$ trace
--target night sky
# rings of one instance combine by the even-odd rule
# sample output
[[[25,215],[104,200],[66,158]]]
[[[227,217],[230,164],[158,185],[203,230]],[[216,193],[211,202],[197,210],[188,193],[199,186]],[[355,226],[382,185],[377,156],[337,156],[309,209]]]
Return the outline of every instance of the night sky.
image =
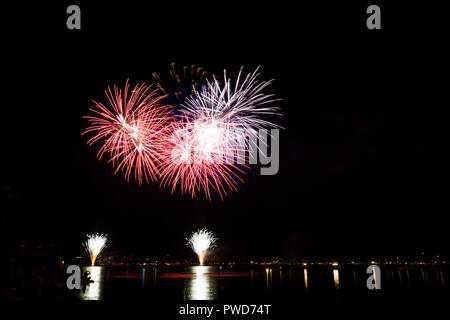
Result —
[[[304,4],[294,7],[256,2],[251,8],[223,2],[223,7],[167,5],[105,4],[97,6],[78,0],[82,13],[82,31],[67,30],[65,9],[70,2],[54,5],[36,4],[32,7],[16,8],[5,18],[11,31],[5,37],[6,64],[11,66],[6,72],[2,108],[2,203],[3,237],[6,245],[62,243],[66,255],[79,255],[82,251],[81,240],[88,231],[108,232],[111,237],[110,251],[127,254],[191,258],[191,253],[184,238],[195,228],[204,226],[213,230],[220,239],[217,255],[224,259],[279,256],[290,257],[400,255],[416,254],[421,252],[448,254],[447,225],[450,166],[448,112],[448,51],[440,19],[431,19],[425,7],[382,5],[382,30],[368,31],[365,25],[367,4]],[[167,76],[171,61],[188,65],[195,64],[219,75],[225,68],[235,76],[242,64],[248,72],[261,65],[262,79],[277,79],[268,91],[283,99],[279,104],[285,117],[276,120],[284,127],[280,139],[280,171],[274,176],[247,175],[238,193],[233,193],[223,201],[194,200],[153,184],[139,187],[136,183],[128,183],[105,162],[96,160],[97,147],[86,145],[87,137],[80,135],[88,124],[83,118],[94,100],[105,101],[104,89],[114,84],[124,84],[126,80],[151,82],[154,71]]]

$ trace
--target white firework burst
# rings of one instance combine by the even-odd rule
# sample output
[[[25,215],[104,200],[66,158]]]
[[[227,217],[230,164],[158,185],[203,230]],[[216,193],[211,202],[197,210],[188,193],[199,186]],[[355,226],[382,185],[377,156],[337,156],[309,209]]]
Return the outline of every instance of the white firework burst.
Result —
[[[223,80],[219,80],[215,77],[202,86],[200,90],[193,90],[191,94],[181,105],[183,113],[193,121],[200,124],[207,123],[214,123],[217,128],[226,128],[220,135],[215,137],[216,140],[224,140],[217,143],[224,144],[228,144],[230,148],[237,146],[244,147],[245,138],[256,135],[259,129],[279,128],[281,127],[263,118],[268,115],[281,115],[278,107],[272,106],[272,103],[281,100],[274,97],[274,94],[266,94],[262,92],[273,82],[273,80],[265,81],[258,79],[259,75],[259,66],[254,72],[243,75],[243,68],[242,66],[235,82],[228,78],[225,69]],[[208,143],[211,144],[212,135],[208,135]]]

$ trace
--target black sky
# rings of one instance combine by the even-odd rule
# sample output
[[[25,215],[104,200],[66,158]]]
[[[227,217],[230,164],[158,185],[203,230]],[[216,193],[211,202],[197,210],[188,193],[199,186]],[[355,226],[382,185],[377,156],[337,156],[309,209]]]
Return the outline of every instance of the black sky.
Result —
[[[80,252],[80,237],[94,230],[111,233],[112,248],[124,254],[169,255],[182,258],[190,256],[184,238],[196,227],[205,226],[212,229],[221,240],[218,254],[225,258],[279,255],[288,256],[415,254],[421,251],[448,253],[447,232],[449,164],[448,87],[448,50],[445,45],[448,35],[435,15],[439,9],[414,5],[382,5],[382,30],[370,31],[365,28],[365,4],[303,4],[297,7],[290,4],[255,2],[252,7],[227,2],[218,8],[193,3],[185,6],[124,3],[95,5],[82,1],[82,31],[68,31],[65,26],[67,3],[11,9],[5,38],[8,67],[2,121],[3,150],[2,180],[5,229],[3,233],[12,245],[25,241],[36,243],[61,242],[69,255]],[[97,161],[95,148],[89,148],[81,134],[87,124],[81,117],[87,113],[93,99],[104,99],[103,90],[110,85],[124,83],[127,78],[137,81],[152,81],[152,71],[167,72],[172,61],[182,64],[196,64],[218,74],[225,68],[235,74],[243,64],[249,71],[261,64],[263,79],[277,79],[270,90],[283,100],[280,105],[285,116],[279,121],[287,129],[281,133],[280,172],[275,176],[249,175],[238,193],[231,194],[224,202],[196,200],[151,185],[142,187],[127,183],[104,162]]]

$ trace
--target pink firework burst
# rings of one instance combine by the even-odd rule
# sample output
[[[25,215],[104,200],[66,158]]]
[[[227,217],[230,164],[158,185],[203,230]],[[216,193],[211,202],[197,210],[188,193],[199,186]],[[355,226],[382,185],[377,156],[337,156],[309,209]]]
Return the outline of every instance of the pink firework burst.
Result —
[[[158,89],[152,89],[152,85],[138,84],[130,92],[129,83],[127,79],[123,92],[115,85],[112,91],[109,86],[105,91],[109,105],[94,101],[95,108],[88,109],[96,115],[84,117],[89,121],[90,125],[82,134],[95,133],[88,141],[89,146],[99,141],[102,145],[97,155],[99,159],[107,156],[115,169],[115,173],[122,171],[128,182],[132,173],[140,185],[144,181],[156,181],[159,175],[160,150],[164,141],[163,137],[167,135],[167,130],[172,118],[170,114],[170,106],[160,104],[161,99],[165,97]]]
[[[165,148],[161,150],[161,156],[163,163],[161,170],[161,185],[166,186],[170,185],[173,193],[179,185],[183,194],[190,194],[193,199],[199,193],[204,193],[207,199],[211,201],[211,194],[214,190],[223,200],[228,190],[237,191],[237,183],[242,180],[241,176],[244,172],[242,167],[246,167],[244,159],[246,154],[242,151],[239,143],[229,143],[234,140],[229,137],[232,132],[229,121],[220,121],[210,118],[199,118],[193,120],[183,116],[183,119],[173,124],[170,129],[171,135],[166,138]]]

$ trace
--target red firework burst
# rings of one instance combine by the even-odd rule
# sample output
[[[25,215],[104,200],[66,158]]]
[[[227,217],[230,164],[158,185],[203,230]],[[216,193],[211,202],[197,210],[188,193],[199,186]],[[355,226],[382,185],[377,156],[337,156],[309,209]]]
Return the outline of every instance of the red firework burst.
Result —
[[[162,166],[161,171],[161,185],[166,186],[170,185],[173,193],[179,184],[182,193],[190,194],[193,199],[198,193],[203,192],[207,199],[211,201],[211,195],[213,191],[217,192],[222,200],[227,194],[227,190],[237,191],[237,183],[244,180],[240,177],[244,172],[241,167],[246,167],[245,162],[246,155],[242,151],[239,143],[230,143],[230,126],[228,122],[211,119],[201,119],[191,120],[184,118],[171,125],[170,134],[165,140],[165,146],[161,151]]]
[[[146,182],[158,180],[160,160],[159,154],[164,142],[163,136],[167,136],[167,129],[172,119],[170,112],[170,106],[160,104],[160,100],[166,97],[157,89],[152,89],[152,85],[138,84],[129,92],[129,83],[127,79],[123,92],[116,85],[112,91],[109,86],[105,91],[109,105],[94,101],[95,108],[88,109],[96,115],[84,117],[89,121],[90,125],[83,133],[96,133],[88,142],[89,146],[100,141],[102,145],[97,155],[99,159],[106,155],[115,169],[115,173],[123,171],[127,182],[134,171],[134,176],[140,185],[145,180]]]

